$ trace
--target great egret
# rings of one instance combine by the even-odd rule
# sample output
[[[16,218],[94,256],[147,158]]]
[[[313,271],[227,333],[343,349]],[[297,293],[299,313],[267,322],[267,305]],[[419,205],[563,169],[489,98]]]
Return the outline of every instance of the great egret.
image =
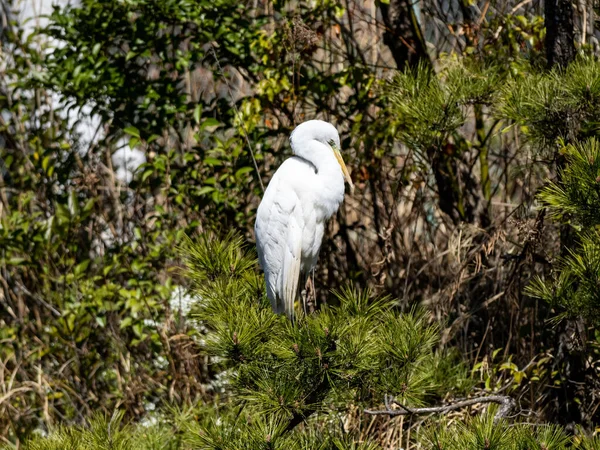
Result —
[[[294,302],[298,292],[299,279],[304,280],[316,264],[326,221],[336,212],[344,197],[344,177],[353,190],[353,185],[347,168],[340,153],[340,141],[338,132],[332,124],[319,120],[311,120],[301,124],[294,129],[289,139],[294,156],[286,160],[275,173],[266,190],[257,212],[255,231],[259,261],[265,274],[267,294],[275,313],[285,313],[291,320],[294,316]]]

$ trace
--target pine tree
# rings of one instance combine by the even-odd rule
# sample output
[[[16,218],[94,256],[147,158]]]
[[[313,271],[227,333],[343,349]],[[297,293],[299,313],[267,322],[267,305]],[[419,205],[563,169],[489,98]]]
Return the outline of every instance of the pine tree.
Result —
[[[278,449],[288,446],[288,435],[302,432],[302,439],[307,439],[314,433],[337,433],[341,431],[336,421],[323,419],[345,413],[350,405],[376,405],[389,394],[403,404],[417,407],[433,400],[464,376],[464,368],[458,363],[452,370],[447,362],[449,357],[435,350],[438,339],[438,328],[428,323],[427,315],[418,310],[400,313],[391,298],[372,298],[368,291],[361,292],[348,288],[335,292],[340,306],[325,306],[313,315],[301,316],[293,323],[286,318],[274,314],[263,293],[263,278],[256,273],[256,262],[252,253],[243,247],[241,238],[229,235],[223,240],[205,238],[186,246],[188,274],[194,282],[198,303],[191,313],[199,325],[206,332],[203,337],[207,350],[226,375],[226,403],[208,432],[198,434],[206,448],[218,448],[217,442],[245,440],[249,437]]]
[[[408,69],[396,75],[384,90],[391,112],[397,119],[397,137],[414,152],[416,161],[424,169],[424,173],[431,172],[438,192],[440,209],[455,222],[476,222],[478,212],[482,213],[481,223],[488,224],[488,205],[483,204],[490,201],[489,168],[486,138],[482,136],[479,144],[480,180],[478,184],[473,168],[474,163],[469,160],[469,150],[472,145],[457,131],[467,122],[467,112],[470,107],[480,108],[493,104],[497,97],[499,87],[505,76],[497,66],[473,60],[460,62],[448,60],[437,75],[430,66],[422,64],[415,69]]]
[[[531,147],[539,159],[546,162],[545,170],[550,169],[547,184],[538,192],[539,210],[536,222],[541,225],[545,215],[559,224],[560,234],[553,239],[560,242],[560,250],[552,252],[548,244],[542,250],[545,260],[550,262],[550,271],[542,275],[536,275],[525,291],[532,297],[544,299],[557,309],[552,321],[558,325],[553,331],[557,339],[554,366],[562,388],[556,394],[557,418],[563,423],[592,425],[597,419],[594,399],[599,385],[596,371],[590,361],[590,348],[598,347],[594,337],[599,323],[598,319],[600,267],[598,224],[598,145],[595,140],[599,133],[597,114],[600,103],[600,65],[596,59],[582,57],[569,65],[521,79],[514,79],[503,89],[503,101],[499,108],[500,113],[520,126],[530,140]],[[546,231],[545,242],[549,244],[553,235]]]
[[[538,198],[549,218],[569,228],[575,235],[563,242],[563,253],[556,257],[551,276],[547,283],[540,277],[536,278],[527,290],[530,295],[547,300],[554,305],[561,306],[568,315],[598,321],[598,307],[600,303],[600,263],[598,226],[600,222],[600,197],[598,189],[600,181],[600,171],[597,112],[600,107],[600,64],[592,58],[581,58],[564,68],[556,68],[547,73],[536,74],[520,80],[516,79],[506,85],[499,110],[502,115],[523,127],[533,146],[544,157],[549,157],[557,162],[557,172],[539,192]]]
[[[431,425],[422,431],[419,440],[423,447],[432,450],[589,450],[600,450],[600,440],[596,438],[590,438],[580,432],[577,437],[570,436],[560,427],[553,425],[546,425],[532,426],[528,423],[512,425],[505,421],[498,422],[494,420],[494,411],[490,410],[486,413],[463,422],[442,421]]]
[[[573,227],[577,233],[577,239],[575,245],[567,250],[566,254],[557,258],[553,273],[548,283],[538,276],[526,291],[531,295],[543,299],[555,305],[560,306],[571,316],[583,317],[600,325],[600,173],[600,143],[593,138],[583,142],[563,146],[562,151],[566,159],[566,167],[560,172],[559,181],[549,181],[539,194],[540,201],[547,208],[549,217]]]

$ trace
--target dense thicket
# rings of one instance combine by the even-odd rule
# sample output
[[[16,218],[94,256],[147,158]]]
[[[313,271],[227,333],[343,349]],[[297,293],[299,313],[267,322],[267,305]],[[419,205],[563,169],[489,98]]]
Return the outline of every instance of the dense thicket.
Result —
[[[57,7],[39,28],[19,20],[18,3],[1,2],[0,39],[0,435],[8,447],[21,445],[36,432],[51,434],[28,441],[29,448],[457,448],[600,448],[591,435],[600,422],[600,207],[600,149],[599,145],[600,69],[594,10],[584,2],[420,2],[251,2],[187,0],[82,0],[79,4]],[[291,325],[268,309],[252,247],[252,224],[263,186],[290,151],[287,137],[297,123],[316,117],[335,123],[357,188],[328,227],[315,277],[322,310]],[[494,395],[515,400],[508,415],[484,403],[425,418],[413,408],[451,404],[467,398]]]

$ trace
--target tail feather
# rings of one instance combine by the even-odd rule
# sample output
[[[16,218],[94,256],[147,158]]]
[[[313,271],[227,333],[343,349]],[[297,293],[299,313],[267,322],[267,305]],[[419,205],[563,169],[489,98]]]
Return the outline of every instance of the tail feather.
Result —
[[[302,231],[297,222],[292,218],[290,218],[284,255],[282,269],[281,283],[279,292],[282,302],[283,310],[290,319],[294,319],[294,303],[297,296],[301,262],[302,235]]]

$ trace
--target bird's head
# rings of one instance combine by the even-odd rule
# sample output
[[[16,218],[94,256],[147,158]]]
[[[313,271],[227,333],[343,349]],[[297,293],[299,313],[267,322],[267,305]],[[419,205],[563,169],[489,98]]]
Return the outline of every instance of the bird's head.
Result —
[[[290,137],[290,143],[295,154],[308,160],[314,163],[313,158],[318,158],[318,155],[312,155],[312,158],[305,153],[311,141],[316,141],[324,146],[318,146],[325,151],[332,151],[340,166],[344,177],[350,186],[352,192],[354,190],[354,186],[347,168],[341,154],[340,139],[338,131],[331,123],[319,120],[309,120],[297,126],[293,131]]]

